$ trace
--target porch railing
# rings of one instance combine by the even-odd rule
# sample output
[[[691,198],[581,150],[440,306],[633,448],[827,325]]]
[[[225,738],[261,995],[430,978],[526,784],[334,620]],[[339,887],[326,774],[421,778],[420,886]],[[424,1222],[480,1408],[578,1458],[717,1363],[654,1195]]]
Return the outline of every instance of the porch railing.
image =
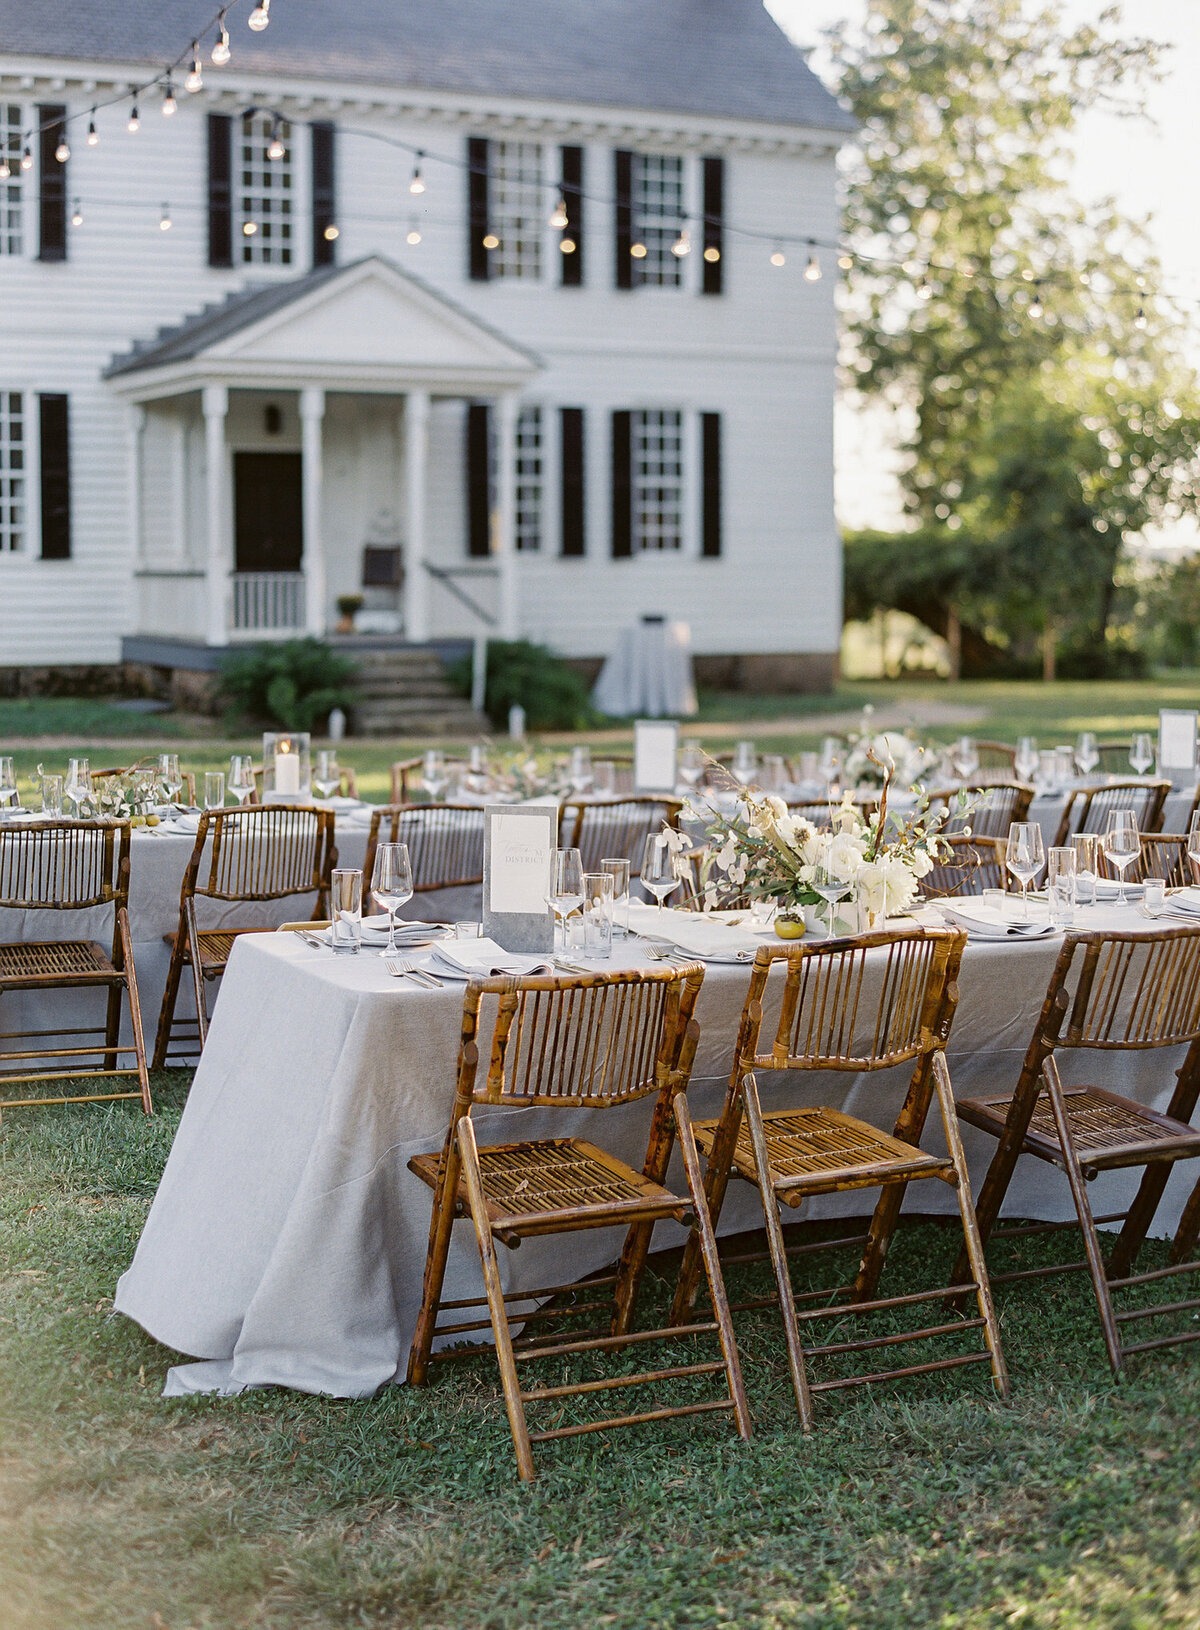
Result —
[[[293,632],[305,628],[305,579],[302,573],[233,573],[232,577],[233,593],[233,630],[239,632]]]

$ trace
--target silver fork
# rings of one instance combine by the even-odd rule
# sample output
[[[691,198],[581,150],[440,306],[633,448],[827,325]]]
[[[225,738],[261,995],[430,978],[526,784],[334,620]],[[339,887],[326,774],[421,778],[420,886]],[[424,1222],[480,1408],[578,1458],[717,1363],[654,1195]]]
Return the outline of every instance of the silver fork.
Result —
[[[428,988],[444,988],[442,981],[426,971],[412,966],[408,958],[400,957],[384,956],[384,963],[389,972],[398,977],[407,977]]]

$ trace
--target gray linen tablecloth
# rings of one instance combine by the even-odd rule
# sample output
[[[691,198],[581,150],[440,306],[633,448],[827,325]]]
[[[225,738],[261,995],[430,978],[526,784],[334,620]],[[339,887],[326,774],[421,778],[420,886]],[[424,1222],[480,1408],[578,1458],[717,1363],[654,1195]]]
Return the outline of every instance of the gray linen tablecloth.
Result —
[[[336,959],[283,934],[244,939],[234,951],[200,1067],[132,1265],[119,1282],[114,1305],[165,1344],[206,1361],[170,1371],[167,1392],[275,1385],[358,1398],[402,1377],[419,1304],[431,1206],[430,1190],[406,1169],[411,1155],[440,1148],[451,1109],[463,986],[427,990],[389,976],[374,957]],[[970,943],[965,954],[949,1058],[956,1092],[1013,1085],[1060,946],[1055,936],[1028,942]],[[602,1112],[484,1109],[475,1118],[482,1143],[567,1134],[591,1136],[639,1168],[644,1157],[649,1105],[644,1103]],[[749,973],[746,965],[709,965],[696,1009],[702,1034],[689,1098],[695,1118],[719,1111]],[[828,1103],[890,1128],[903,1094],[903,1075],[762,1076],[765,1105]],[[617,1254],[621,1235],[610,1230],[526,1241],[518,1252],[500,1252],[507,1289],[532,1288],[600,1268]],[[1063,1076],[1115,1087],[1161,1109],[1168,1100],[1181,1054],[1168,1051],[1064,1056]],[[1024,1159],[1008,1197],[1007,1212],[1062,1220],[1072,1214],[1066,1180],[1042,1163]],[[479,1295],[478,1255],[469,1221],[456,1226],[445,1295]],[[759,1201],[748,1184],[734,1183],[720,1221],[723,1233],[760,1225]],[[1116,1173],[1098,1179],[1092,1201],[1099,1212],[1114,1211],[1131,1196],[1138,1174]],[[922,1182],[908,1193],[914,1209],[954,1211],[954,1196],[942,1184]],[[985,1135],[962,1128],[976,1187],[995,1146]],[[1084,926],[1150,926],[1135,910],[1091,909]],[[855,1212],[863,1199],[851,1193],[810,1202],[808,1216]],[[1192,1178],[1174,1177],[1162,1210],[1172,1227]],[[619,950],[613,964],[641,965],[644,955],[635,940]],[[655,1230],[656,1248],[681,1240],[681,1230],[669,1223]],[[935,1106],[925,1139],[929,1148],[943,1145]]]

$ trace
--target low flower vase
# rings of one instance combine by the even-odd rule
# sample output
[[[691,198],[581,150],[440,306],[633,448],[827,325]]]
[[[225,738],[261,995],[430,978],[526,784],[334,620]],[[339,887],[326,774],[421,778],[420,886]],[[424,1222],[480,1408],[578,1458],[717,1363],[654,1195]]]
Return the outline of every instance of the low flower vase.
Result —
[[[808,933],[817,937],[848,937],[863,931],[860,927],[860,907],[855,899],[847,899],[830,904],[823,901],[803,907],[804,919]],[[832,929],[830,925],[830,914],[833,911]]]

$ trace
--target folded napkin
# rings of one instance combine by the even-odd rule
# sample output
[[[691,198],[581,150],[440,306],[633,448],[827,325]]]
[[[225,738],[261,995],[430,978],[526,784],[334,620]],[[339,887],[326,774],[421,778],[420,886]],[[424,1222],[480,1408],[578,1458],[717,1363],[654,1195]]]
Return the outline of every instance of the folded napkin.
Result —
[[[1200,921],[1200,886],[1187,886],[1171,893],[1168,897],[1167,905],[1171,912],[1196,917]]]
[[[1030,906],[1030,918],[1028,922],[1009,914],[1016,909],[1015,903],[1004,911],[999,911],[979,899],[971,898],[959,900],[948,898],[934,901],[936,908],[956,925],[967,929],[969,937],[990,940],[1039,938],[1058,931],[1049,924],[1047,909],[1035,902]]]
[[[508,952],[491,938],[480,938],[472,940],[444,940],[437,943],[427,959],[430,971],[439,976],[445,974],[453,978],[465,979],[510,974],[516,975],[551,974],[555,971],[550,962],[536,954]]]
[[[631,900],[629,908],[629,924],[631,931],[644,937],[673,947],[691,956],[714,961],[744,961],[752,959],[761,940],[750,932],[712,919],[701,913],[670,911],[660,914],[657,908]]]
[[[1097,877],[1095,887],[1097,901],[1118,900],[1120,893],[1120,882],[1110,879]],[[1127,882],[1125,886],[1125,897],[1130,898],[1140,897],[1144,891],[1142,883]]]

